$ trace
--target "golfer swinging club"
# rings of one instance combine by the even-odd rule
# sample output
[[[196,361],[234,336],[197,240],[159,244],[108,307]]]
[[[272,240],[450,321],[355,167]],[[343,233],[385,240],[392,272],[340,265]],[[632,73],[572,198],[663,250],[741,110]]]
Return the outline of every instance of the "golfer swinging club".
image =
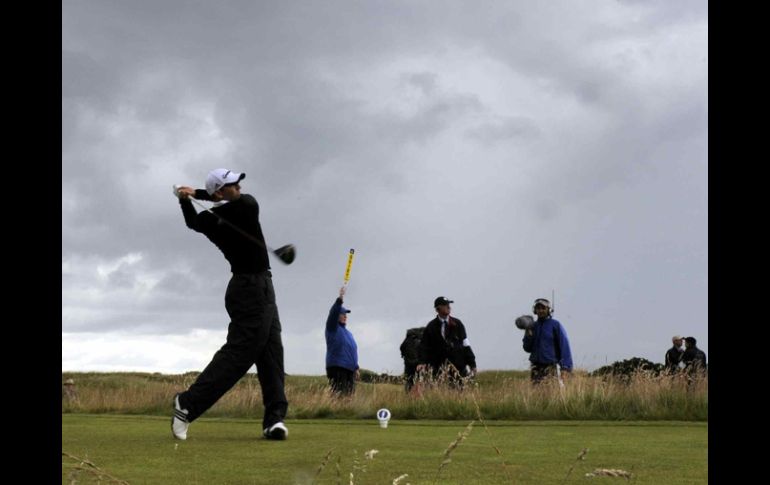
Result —
[[[264,402],[263,435],[266,439],[283,440],[289,434],[284,422],[288,405],[284,390],[284,368],[281,329],[266,246],[259,221],[259,205],[253,196],[241,193],[239,184],[245,174],[217,168],[208,174],[205,190],[181,186],[176,190],[187,227],[204,235],[220,249],[231,266],[232,275],[225,294],[225,307],[231,319],[225,345],[213,356],[212,360],[187,391],[177,394],[174,399],[174,415],[172,419],[172,431],[175,438],[185,440],[189,425],[220,399],[255,363]],[[196,212],[190,197],[215,202],[215,207],[209,211]],[[251,237],[244,237],[243,231]]]

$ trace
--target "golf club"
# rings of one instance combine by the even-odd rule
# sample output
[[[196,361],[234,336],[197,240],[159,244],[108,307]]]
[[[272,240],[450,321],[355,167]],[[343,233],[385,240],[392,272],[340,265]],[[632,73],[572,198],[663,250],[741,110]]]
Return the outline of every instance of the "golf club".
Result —
[[[296,249],[294,245],[290,244],[285,245],[275,250],[252,235],[233,224],[203,205],[193,197],[188,197],[192,202],[196,204],[204,210],[207,211],[215,216],[221,221],[235,230],[251,241],[262,247],[264,247],[275,255],[284,263],[288,265],[292,263],[296,256]],[[173,185],[173,193],[178,199],[179,197],[178,192],[179,186],[177,185]]]

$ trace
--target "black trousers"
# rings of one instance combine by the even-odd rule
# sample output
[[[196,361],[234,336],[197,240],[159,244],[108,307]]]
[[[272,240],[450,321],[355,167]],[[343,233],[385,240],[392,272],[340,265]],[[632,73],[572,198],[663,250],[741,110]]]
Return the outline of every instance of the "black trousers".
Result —
[[[284,391],[284,368],[281,329],[270,271],[261,273],[233,275],[228,285],[225,297],[225,306],[231,320],[225,345],[215,353],[212,360],[186,392],[179,394],[180,406],[189,410],[188,420],[193,421],[213,405],[246,374],[252,365],[256,365],[265,408],[263,422],[263,429],[285,419],[288,404]]]
[[[447,384],[451,387],[459,389],[464,389],[464,378],[468,376],[466,365],[458,361],[453,362],[446,358],[444,361],[434,361],[430,363],[432,374],[434,380],[440,380],[445,379]]]
[[[407,392],[411,390],[414,385],[415,381],[416,373],[416,369],[417,365],[405,364],[404,367],[404,375],[405,389]]]
[[[557,375],[556,364],[539,364],[531,363],[531,382],[534,384],[540,384],[545,380],[553,377],[554,379]]]
[[[332,391],[337,394],[344,395],[352,395],[355,390],[355,380],[354,376],[355,372],[341,367],[333,366],[326,368],[327,374]]]

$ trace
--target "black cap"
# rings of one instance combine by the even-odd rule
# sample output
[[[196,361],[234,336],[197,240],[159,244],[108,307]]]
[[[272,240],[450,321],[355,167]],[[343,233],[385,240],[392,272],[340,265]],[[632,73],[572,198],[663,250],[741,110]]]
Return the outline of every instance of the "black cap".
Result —
[[[447,305],[451,303],[455,303],[453,301],[446,298],[447,297],[440,296],[434,300],[434,308],[440,305]]]
[[[691,337],[687,337],[683,340],[685,340],[685,342],[689,343],[692,345],[696,345],[697,341],[695,338],[690,336]]]

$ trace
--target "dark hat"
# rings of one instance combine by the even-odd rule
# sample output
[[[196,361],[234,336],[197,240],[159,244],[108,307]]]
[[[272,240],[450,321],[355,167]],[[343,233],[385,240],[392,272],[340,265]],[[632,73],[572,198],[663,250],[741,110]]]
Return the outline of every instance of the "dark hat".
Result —
[[[434,301],[434,308],[440,305],[447,305],[455,302],[452,301],[443,296],[439,296],[441,297],[437,297]]]
[[[351,312],[352,311],[344,307],[340,306],[340,314],[346,314]]]
[[[693,345],[696,345],[697,340],[693,337],[687,337],[683,340],[686,340],[684,341]]]

